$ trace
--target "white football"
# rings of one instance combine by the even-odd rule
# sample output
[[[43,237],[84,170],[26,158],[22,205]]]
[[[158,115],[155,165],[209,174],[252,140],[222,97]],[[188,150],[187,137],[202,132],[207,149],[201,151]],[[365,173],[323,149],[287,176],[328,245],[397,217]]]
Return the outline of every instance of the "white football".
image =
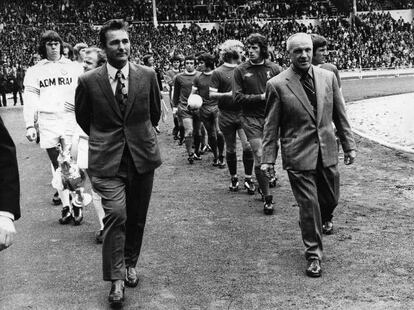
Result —
[[[201,96],[197,94],[191,94],[188,98],[188,106],[193,109],[199,109],[202,105],[203,101]]]

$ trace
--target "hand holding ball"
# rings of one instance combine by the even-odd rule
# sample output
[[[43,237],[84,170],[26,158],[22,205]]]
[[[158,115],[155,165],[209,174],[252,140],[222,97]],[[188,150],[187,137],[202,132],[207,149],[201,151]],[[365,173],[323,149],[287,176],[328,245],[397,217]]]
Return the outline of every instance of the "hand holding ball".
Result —
[[[188,108],[191,109],[195,110],[201,108],[203,101],[201,96],[197,94],[191,94],[188,98]]]

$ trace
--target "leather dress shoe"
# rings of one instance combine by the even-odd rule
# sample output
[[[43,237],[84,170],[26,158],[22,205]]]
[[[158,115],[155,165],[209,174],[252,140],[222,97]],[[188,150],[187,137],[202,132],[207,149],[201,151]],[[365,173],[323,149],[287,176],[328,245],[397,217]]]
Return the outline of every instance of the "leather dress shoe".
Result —
[[[111,307],[122,307],[124,300],[124,292],[125,288],[123,280],[114,280],[116,281],[112,281],[111,289],[109,294],[108,299],[109,302]]]
[[[126,270],[126,274],[125,285],[129,287],[135,287],[138,285],[139,279],[135,268],[133,267],[127,267]]]
[[[328,221],[324,222],[322,226],[322,230],[323,234],[327,235],[331,235],[333,232],[333,225],[332,221]]]
[[[320,277],[322,273],[320,262],[318,259],[310,259],[312,260],[308,260],[308,265],[306,271],[307,276],[312,277]]]

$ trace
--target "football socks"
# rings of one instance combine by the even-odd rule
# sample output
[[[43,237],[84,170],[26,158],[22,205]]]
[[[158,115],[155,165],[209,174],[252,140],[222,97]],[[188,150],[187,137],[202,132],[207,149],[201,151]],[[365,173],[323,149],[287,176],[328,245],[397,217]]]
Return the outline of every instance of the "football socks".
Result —
[[[230,175],[236,175],[237,173],[237,157],[236,153],[231,153],[227,152],[226,154],[226,158],[229,171]]]
[[[261,172],[260,166],[255,166],[255,172],[257,181],[262,192],[264,196],[270,195],[269,194],[269,181],[268,179],[262,171]]]
[[[245,175],[247,176],[252,175],[254,163],[254,158],[252,150],[244,150],[243,153],[242,160],[243,160]]]

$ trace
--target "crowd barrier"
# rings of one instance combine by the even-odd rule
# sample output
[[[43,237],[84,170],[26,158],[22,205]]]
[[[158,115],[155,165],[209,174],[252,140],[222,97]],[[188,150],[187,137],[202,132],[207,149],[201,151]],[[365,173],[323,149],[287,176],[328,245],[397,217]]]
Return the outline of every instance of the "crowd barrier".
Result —
[[[406,68],[402,69],[394,68],[369,69],[368,69],[363,68],[361,69],[357,69],[352,71],[348,70],[344,70],[340,71],[340,76],[342,80],[351,79],[358,79],[371,78],[388,77],[392,77],[407,76],[414,75],[414,68]]]

